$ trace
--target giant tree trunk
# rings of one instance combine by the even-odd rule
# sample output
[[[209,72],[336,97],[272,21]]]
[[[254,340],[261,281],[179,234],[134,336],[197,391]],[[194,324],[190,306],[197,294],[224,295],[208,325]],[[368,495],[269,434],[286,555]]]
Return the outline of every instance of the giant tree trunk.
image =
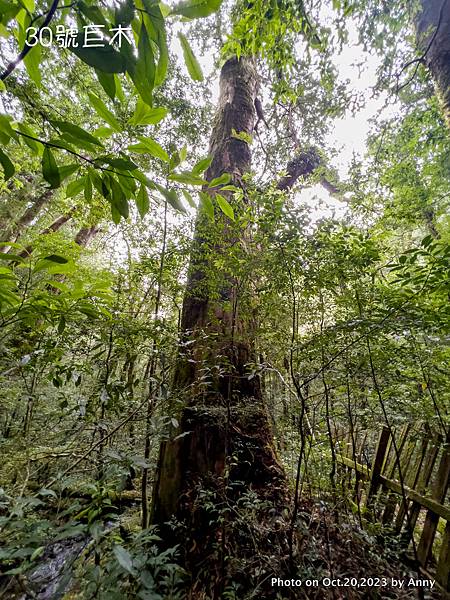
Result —
[[[442,105],[445,119],[448,127],[450,128],[450,0],[421,0],[421,11],[418,15],[416,22],[417,38],[418,47],[423,56],[423,60],[430,71],[434,81],[437,93]]]
[[[179,523],[176,529],[163,528],[164,535],[181,546],[183,564],[192,578],[187,598],[219,598],[228,581],[238,581],[243,599],[246,589],[254,589],[259,580],[266,580],[269,572],[258,563],[258,557],[277,572],[277,559],[287,553],[282,540],[286,540],[284,513],[288,506],[285,475],[276,458],[269,419],[262,397],[259,377],[252,372],[252,363],[256,362],[255,329],[247,278],[239,269],[245,248],[249,246],[250,234],[239,219],[250,208],[244,190],[241,201],[233,199],[228,191],[222,192],[234,206],[236,222],[232,222],[216,209],[215,222],[210,222],[204,211],[199,210],[191,255],[188,282],[183,304],[181,349],[174,384],[175,399],[183,401],[179,428],[174,439],[162,443],[153,499],[152,523],[162,524],[175,517]],[[255,121],[254,103],[259,81],[251,59],[230,59],[221,70],[219,103],[210,142],[211,165],[206,174],[207,181],[229,172],[235,186],[244,188],[243,176],[250,170],[251,152],[246,140],[235,138],[234,133],[252,134]],[[246,493],[255,509],[253,522],[248,516],[241,519],[240,501]],[[216,190],[208,192],[213,200]]]

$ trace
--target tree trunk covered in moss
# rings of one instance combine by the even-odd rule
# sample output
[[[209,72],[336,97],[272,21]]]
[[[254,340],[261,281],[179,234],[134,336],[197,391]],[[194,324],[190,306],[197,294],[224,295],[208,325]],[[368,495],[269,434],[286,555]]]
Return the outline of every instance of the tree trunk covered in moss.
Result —
[[[432,74],[438,96],[441,102],[445,120],[450,129],[450,0],[422,0],[421,7],[416,23],[418,47],[423,56],[424,63]]]
[[[221,70],[219,102],[210,142],[211,164],[205,176],[208,181],[228,172],[235,186],[244,190],[239,201],[228,191],[221,192],[235,208],[235,223],[225,217],[216,206],[214,223],[201,208],[198,214],[182,314],[182,334],[180,355],[174,382],[174,396],[183,402],[179,428],[174,439],[162,443],[153,499],[152,523],[162,524],[175,516],[179,528],[164,528],[165,535],[181,545],[183,564],[192,578],[187,598],[219,598],[230,581],[238,581],[243,599],[245,589],[252,589],[268,575],[254,557],[261,556],[276,571],[276,557],[287,553],[282,540],[286,540],[284,513],[288,505],[285,475],[276,458],[268,414],[263,402],[259,377],[252,372],[252,363],[256,363],[255,324],[247,276],[238,270],[252,237],[242,216],[251,209],[246,196],[243,178],[250,169],[251,149],[245,139],[236,139],[234,132],[252,135],[255,119],[254,102],[258,87],[258,79],[253,62],[245,58],[228,60]],[[245,494],[252,494],[256,523],[239,519],[239,502]],[[213,202],[217,188],[208,192]]]

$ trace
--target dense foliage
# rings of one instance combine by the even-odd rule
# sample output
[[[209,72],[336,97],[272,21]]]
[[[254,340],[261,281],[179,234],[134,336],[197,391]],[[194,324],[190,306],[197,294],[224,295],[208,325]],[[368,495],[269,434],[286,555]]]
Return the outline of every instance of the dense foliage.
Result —
[[[1,63],[0,176],[0,535],[1,597],[11,598],[39,587],[39,567],[55,548],[72,565],[67,580],[57,577],[55,585],[79,598],[182,598],[186,575],[179,564],[177,548],[161,550],[158,530],[149,525],[148,506],[160,441],[175,435],[183,396],[171,386],[180,355],[180,320],[196,210],[209,220],[208,236],[219,245],[223,221],[244,240],[208,257],[223,278],[232,278],[254,323],[258,357],[248,377],[260,377],[278,452],[293,491],[299,480],[302,497],[334,507],[346,504],[334,470],[338,431],[366,431],[375,440],[380,426],[426,421],[431,430],[449,438],[450,230],[450,138],[428,72],[416,56],[413,26],[417,7],[401,2],[323,2],[310,4],[293,0],[250,1],[188,0],[170,6],[150,0],[98,3],[82,0],[70,3],[23,0],[0,0]],[[212,129],[218,69],[229,56],[253,56],[260,75],[260,96],[265,114],[250,140],[239,130],[232,135],[253,145],[253,172],[237,187],[229,173],[207,182],[209,133]],[[374,114],[366,152],[341,169],[332,130],[338,119],[369,103],[369,91],[382,96],[391,110]],[[340,70],[339,55],[355,35],[361,47],[381,56],[374,88],[361,95]],[[329,207],[344,206],[343,216],[312,217],[308,190],[323,182]],[[318,160],[286,190],[279,187],[291,157],[311,152]],[[265,508],[249,489],[239,499],[235,528],[245,528]],[[213,519],[228,519],[225,507],[205,491],[204,501]],[[103,47],[82,47],[85,31],[102,38]],[[66,49],[56,42],[56,32],[76,29]],[[223,366],[218,358],[215,367],[204,372],[205,387]],[[223,598],[240,598],[238,584],[225,590]],[[27,47],[33,33],[42,43]],[[111,39],[124,27],[128,34]],[[47,597],[59,597],[54,586]]]

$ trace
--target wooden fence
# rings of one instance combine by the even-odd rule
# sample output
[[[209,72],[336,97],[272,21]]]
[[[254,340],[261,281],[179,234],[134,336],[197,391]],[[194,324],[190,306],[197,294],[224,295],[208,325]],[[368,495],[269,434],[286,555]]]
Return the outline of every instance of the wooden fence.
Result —
[[[450,503],[447,497],[450,469],[450,439],[430,432],[419,431],[410,425],[405,425],[401,430],[391,431],[386,427],[382,429],[375,451],[367,441],[367,436],[352,432],[339,442],[336,458],[342,478],[341,482],[347,489],[364,522],[368,520],[382,523],[398,535],[406,550],[411,550],[421,566],[427,573],[431,572],[444,590],[450,590]]]

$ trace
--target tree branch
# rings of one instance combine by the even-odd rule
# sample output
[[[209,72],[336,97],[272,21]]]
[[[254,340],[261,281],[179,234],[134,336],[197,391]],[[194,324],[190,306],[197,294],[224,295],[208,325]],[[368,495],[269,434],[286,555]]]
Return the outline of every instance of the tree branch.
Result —
[[[290,190],[300,178],[310,175],[316,171],[319,167],[323,167],[323,160],[316,148],[311,148],[306,151],[301,152],[293,159],[288,163],[287,170],[287,175],[281,178],[277,185],[277,189],[283,191]],[[320,178],[321,185],[332,195],[336,195],[340,193],[341,189],[331,181],[324,173]]]
[[[25,43],[24,47],[17,57],[7,65],[6,69],[2,72],[0,76],[0,80],[3,81],[8,77],[23,60],[32,49],[35,46],[30,46]],[[39,28],[36,35],[39,37],[39,34],[43,28],[48,26],[52,19],[58,7],[59,0],[53,0],[52,4],[47,14],[45,19],[42,24]]]

